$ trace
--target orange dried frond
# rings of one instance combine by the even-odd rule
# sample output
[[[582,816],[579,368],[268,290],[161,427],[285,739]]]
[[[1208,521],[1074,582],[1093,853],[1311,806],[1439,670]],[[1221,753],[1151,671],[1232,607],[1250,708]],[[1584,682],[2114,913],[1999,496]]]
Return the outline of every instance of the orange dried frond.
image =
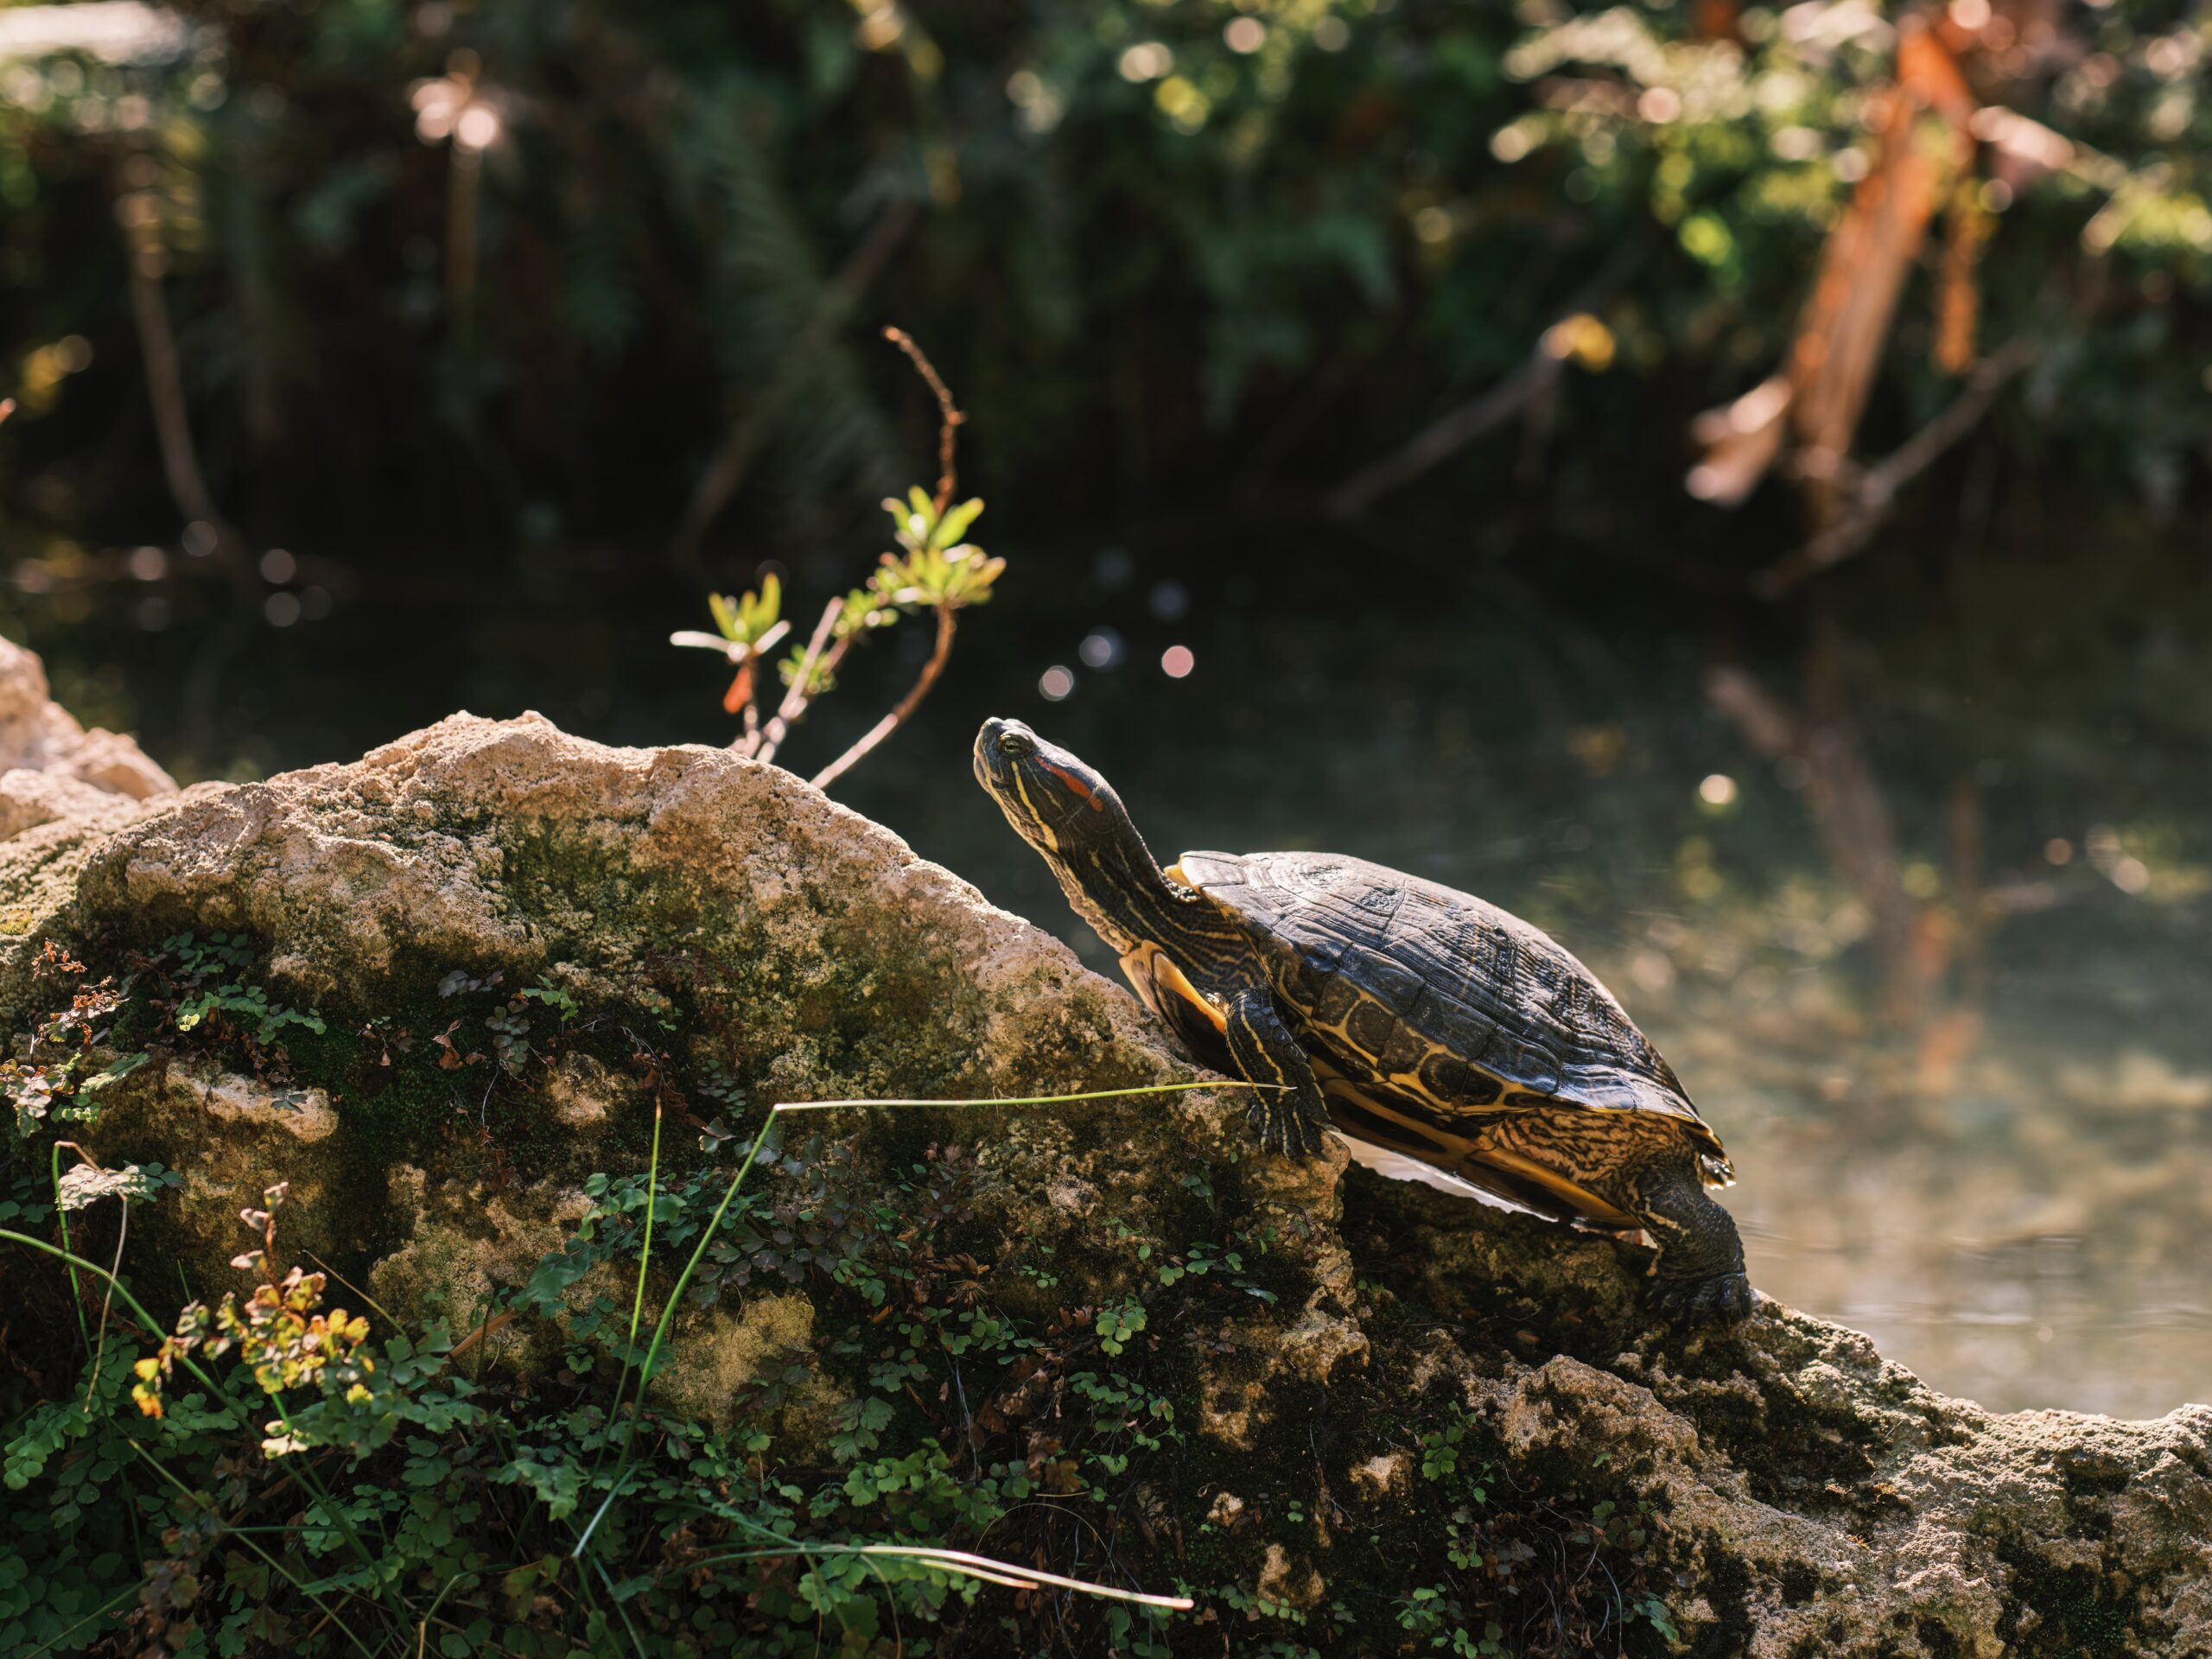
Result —
[[[1700,417],[1693,432],[1708,452],[1688,480],[1692,493],[1732,505],[1745,497],[1794,436],[1819,517],[1832,512],[1837,477],[1847,458],[1891,328],[1898,300],[1940,203],[1974,156],[1974,99],[1951,54],[1926,26],[1910,22],[1899,30],[1897,81],[1866,99],[1865,126],[1876,148],[1876,160],[1821,248],[1816,275],[1780,374],[1743,398]],[[1970,354],[1971,313],[1965,319]]]
[[[1979,307],[1978,266],[1981,250],[1994,229],[1994,215],[1981,202],[1978,181],[1969,175],[1961,179],[1948,209],[1946,240],[1938,289],[1936,361],[1948,374],[1962,375],[1974,366],[1977,355],[1975,340]]]
[[[1978,104],[1953,53],[1923,18],[1910,15],[1900,20],[1897,48],[1897,83],[1921,107],[1936,111],[1955,124],[1963,126],[1971,118]]]

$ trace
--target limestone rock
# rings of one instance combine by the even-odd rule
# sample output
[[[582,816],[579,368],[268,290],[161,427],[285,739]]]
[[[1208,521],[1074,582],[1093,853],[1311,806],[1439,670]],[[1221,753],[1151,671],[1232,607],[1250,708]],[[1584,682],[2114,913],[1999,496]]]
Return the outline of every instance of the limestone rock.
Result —
[[[87,734],[73,716],[50,699],[43,665],[35,652],[0,639],[0,842],[7,850],[0,863],[0,1016],[14,1020],[25,1011],[9,988],[26,971],[49,926],[73,906],[77,878],[92,848],[108,833],[150,810],[176,790],[173,780],[128,738],[97,729]]]
[[[466,1311],[523,1279],[588,1208],[587,1176],[641,1171],[658,1100],[673,1146],[700,1132],[663,1097],[665,1065],[727,1081],[709,1114],[755,1122],[771,1100],[1031,1095],[1197,1077],[1151,1018],[1058,944],[785,772],[709,749],[614,750],[569,737],[536,715],[499,723],[459,715],[347,764],[190,794],[93,847],[70,906],[43,912],[92,950],[125,950],[179,931],[244,932],[264,944],[273,993],[319,1008],[326,1034],[276,1033],[256,1077],[172,1058],[120,1081],[86,1137],[104,1160],[160,1156],[188,1181],[132,1228],[213,1290],[238,1239],[230,1211],[273,1174],[295,1182],[285,1224],[399,1312]],[[1217,1552],[1263,1600],[1307,1608],[1375,1570],[1363,1540],[1428,1490],[1413,1415],[1452,1402],[1517,1488],[1579,1471],[1653,1507],[1688,1650],[1771,1659],[2058,1653],[2212,1655],[2212,1406],[2135,1424],[2048,1411],[2003,1416],[1936,1394],[1857,1334],[1768,1303],[1731,1333],[1655,1331],[1643,1316],[1643,1251],[1350,1169],[1341,1151],[1296,1166],[1255,1152],[1236,1096],[1198,1092],[1127,1104],[787,1116],[786,1141],[852,1139],[853,1170],[909,1207],[944,1141],[975,1149],[957,1217],[906,1236],[1010,1317],[1089,1342],[1097,1312],[1158,1294],[1162,1257],[1205,1224],[1249,1240],[1234,1289],[1183,1340],[1179,1452],[1138,1490],[1147,1535]],[[701,1416],[717,1416],[785,1355],[823,1338],[823,1307],[804,1273],[758,1281],[679,1324],[688,1355],[658,1388]],[[1039,1369],[975,1406],[1051,1472],[1057,1385]],[[452,1010],[512,995],[539,1058],[505,1065]],[[798,1440],[825,1433],[843,1397],[821,1377],[795,1393],[783,1422]],[[38,879],[43,826],[0,843],[0,893]],[[20,964],[0,963],[0,993],[29,997]],[[538,1363],[520,1338],[501,1363]]]
[[[176,786],[167,772],[146,756],[130,738],[96,728],[89,732],[50,698],[44,667],[36,654],[10,642],[0,639],[0,768],[57,774],[78,779],[101,791],[140,800],[173,792]]]

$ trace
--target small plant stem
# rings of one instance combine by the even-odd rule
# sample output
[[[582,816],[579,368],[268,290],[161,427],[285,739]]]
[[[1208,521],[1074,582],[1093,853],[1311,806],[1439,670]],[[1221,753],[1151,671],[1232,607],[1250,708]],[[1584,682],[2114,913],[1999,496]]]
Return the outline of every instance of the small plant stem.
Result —
[[[937,630],[934,648],[916,682],[899,703],[856,742],[810,780],[817,788],[826,788],[883,741],[910,715],[936,683],[948,657],[955,631],[955,611],[950,604],[937,606]]]
[[[164,1328],[109,1269],[55,1245],[10,1230],[0,1230],[0,1240],[22,1245],[60,1260],[72,1266],[100,1276],[124,1302],[146,1331],[157,1334]],[[251,1417],[230,1397],[213,1376],[187,1355],[180,1360],[202,1386],[239,1414],[237,1421],[242,1427],[250,1424]]]
[[[1166,1093],[1244,1089],[1273,1091],[1286,1091],[1290,1085],[1252,1084],[1237,1079],[1146,1085],[1138,1087],[1027,1097],[982,1097],[951,1099],[899,1098],[861,1098],[776,1103],[771,1108],[772,1113],[855,1107],[938,1107],[1046,1105]]]
[[[764,1559],[796,1554],[810,1557],[839,1555],[910,1560],[997,1584],[1031,1590],[1050,1586],[1089,1595],[1175,1611],[1188,1611],[1195,1605],[1191,1599],[1118,1589],[953,1549],[900,1544],[814,1545],[791,1541],[782,1548],[728,1553],[687,1563],[687,1571],[732,1561]]]
[[[653,1366],[689,1284],[762,1147],[767,1127],[765,1123],[753,1138],[747,1154],[671,1292],[640,1369],[640,1380],[632,1413],[641,1411]],[[571,1559],[581,1558],[598,1525],[620,1493],[630,1465],[635,1436],[625,1442],[623,1456],[607,1495],[592,1517],[571,1552]]]
[[[115,1257],[104,1297],[99,1325],[99,1338],[93,1353],[86,1399],[86,1412],[90,1416],[107,1338],[107,1322],[112,1302],[116,1277],[119,1273],[127,1241],[129,1202],[118,1196],[122,1211]]]
[[[641,1320],[650,1260],[658,1192],[658,1170],[664,1114],[662,1103],[656,1100],[654,1126],[649,1166],[646,1209],[642,1249],[636,1276],[632,1313],[623,1366],[613,1406],[609,1413],[610,1421],[620,1411],[630,1370],[630,1353],[634,1351],[636,1338]],[[641,1377],[640,1395],[642,1399],[643,1381]]]
[[[798,669],[777,711],[746,753],[764,762],[772,761],[790,726],[802,715],[810,700],[806,691],[817,663],[843,605],[842,600],[832,600],[826,607],[798,665]],[[839,641],[826,666],[831,670],[842,655],[845,641]]]
[[[602,1564],[595,1560],[592,1564],[605,1586],[610,1604],[620,1621],[631,1643],[632,1651],[643,1658],[645,1651],[635,1628],[628,1618],[626,1611],[620,1604],[613,1582]]]
[[[80,1630],[111,1613],[124,1600],[137,1599],[140,1586],[132,1583],[102,1605],[37,1647],[29,1650],[27,1659],[38,1659],[38,1656],[52,1651]],[[5,419],[5,405],[0,405],[0,419]]]
[[[902,328],[886,327],[883,336],[900,348],[913,364],[937,399],[940,414],[939,444],[940,475],[934,498],[935,512],[941,517],[950,503],[956,484],[955,452],[957,429],[966,421],[965,414],[957,408],[949,389],[919,346]]]
[[[373,1573],[376,1561],[346,1511],[312,1466],[312,1446],[303,1442],[293,1450],[296,1460],[292,1465],[302,1483],[321,1501],[364,1567]],[[277,1414],[276,1421],[288,1442],[298,1440],[288,1405],[281,1391],[266,1389]],[[399,1604],[404,1611],[406,1605],[403,1596]]]
[[[302,1252],[330,1279],[334,1280],[387,1323],[396,1328],[401,1327],[404,1322],[379,1303],[366,1292],[338,1272],[313,1250]]]
[[[281,1560],[243,1532],[226,1527],[224,1533],[237,1536],[278,1575],[326,1614],[326,1620],[335,1620],[338,1629],[355,1648],[372,1659],[378,1657],[343,1619],[336,1619],[334,1610],[283,1564]],[[201,1496],[165,1467],[136,1440],[128,1440],[134,1452],[168,1483],[187,1496],[197,1498]]]
[[[60,1233],[63,1258],[67,1264],[73,1303],[86,1351],[92,1348],[92,1338],[83,1308],[81,1290],[71,1250],[67,1208],[62,1205],[60,1185],[60,1156],[65,1147],[76,1154],[80,1159],[89,1161],[80,1147],[73,1141],[57,1141],[51,1150],[50,1158],[51,1183]]]
[[[462,1574],[455,1573],[449,1576],[435,1598],[418,1624],[417,1659],[423,1659],[427,1646],[427,1635],[430,1622],[435,1616],[439,1607],[454,1586],[461,1581]]]

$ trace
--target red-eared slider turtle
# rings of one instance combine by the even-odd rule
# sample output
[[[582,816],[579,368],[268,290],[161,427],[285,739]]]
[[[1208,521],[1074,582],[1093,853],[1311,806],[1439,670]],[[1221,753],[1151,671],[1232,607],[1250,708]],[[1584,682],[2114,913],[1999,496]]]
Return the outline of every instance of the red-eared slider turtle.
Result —
[[[1695,1321],[1736,1320],[1752,1305],[1736,1225],[1704,1190],[1733,1177],[1724,1149],[1662,1057],[1589,969],[1542,931],[1478,898],[1355,858],[1324,853],[1189,854],[1164,871],[1154,860],[1115,791],[1094,769],[1015,721],[986,721],[973,752],[976,774],[1020,834],[1046,858],[1075,910],[1116,952],[1134,988],[1209,1065],[1257,1084],[1249,1118],[1267,1149],[1298,1156],[1319,1151],[1323,1129],[1332,1124],[1361,1152],[1413,1160],[1516,1206],[1599,1229],[1646,1231],[1660,1249],[1657,1300],[1665,1312]]]

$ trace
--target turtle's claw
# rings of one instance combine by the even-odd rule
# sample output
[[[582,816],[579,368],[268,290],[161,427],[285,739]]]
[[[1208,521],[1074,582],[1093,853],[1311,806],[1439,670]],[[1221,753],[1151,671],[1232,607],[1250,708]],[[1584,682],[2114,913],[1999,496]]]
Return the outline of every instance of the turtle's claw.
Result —
[[[1248,1109],[1248,1121],[1266,1152],[1296,1160],[1319,1154],[1323,1147],[1323,1133],[1327,1119],[1305,1102],[1258,1101]]]
[[[1753,1306],[1753,1293],[1744,1271],[1738,1270],[1700,1280],[1660,1281],[1653,1291],[1653,1300],[1659,1312],[1675,1323],[1694,1326],[1732,1325],[1749,1316]]]
[[[1309,1105],[1301,1107],[1297,1120],[1302,1142],[1302,1155],[1309,1157],[1319,1156],[1325,1147],[1325,1131],[1329,1125],[1325,1114],[1317,1111]]]

